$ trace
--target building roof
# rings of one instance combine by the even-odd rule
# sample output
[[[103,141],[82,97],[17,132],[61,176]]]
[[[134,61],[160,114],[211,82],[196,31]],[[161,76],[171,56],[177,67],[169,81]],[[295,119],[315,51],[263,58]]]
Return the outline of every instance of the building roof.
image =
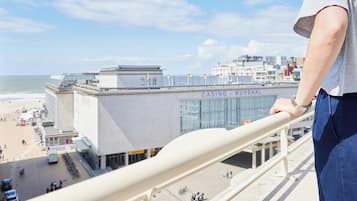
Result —
[[[162,71],[161,66],[159,65],[117,65],[119,66],[107,67],[100,68],[100,73],[107,72],[127,71]]]

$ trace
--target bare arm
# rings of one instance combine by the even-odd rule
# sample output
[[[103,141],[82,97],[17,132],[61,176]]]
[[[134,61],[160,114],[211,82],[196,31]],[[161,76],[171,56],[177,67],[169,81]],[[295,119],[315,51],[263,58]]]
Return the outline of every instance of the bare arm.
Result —
[[[348,16],[345,9],[337,6],[332,6],[324,9],[317,14],[307,50],[305,63],[302,75],[302,79],[300,83],[296,98],[296,102],[301,105],[306,105],[311,101],[311,97],[313,97],[323,81],[331,67],[334,63],[340,51],[345,39],[348,23]]]
[[[348,13],[344,8],[337,6],[331,6],[323,9],[316,15],[314,25],[308,46],[306,56],[304,67],[296,98],[296,103],[299,105],[308,105],[323,81],[331,67],[335,62],[344,42],[348,25]],[[293,107],[288,99],[278,99],[271,109],[272,114],[282,111],[289,112],[291,115],[296,116],[300,115],[305,111],[299,111]]]

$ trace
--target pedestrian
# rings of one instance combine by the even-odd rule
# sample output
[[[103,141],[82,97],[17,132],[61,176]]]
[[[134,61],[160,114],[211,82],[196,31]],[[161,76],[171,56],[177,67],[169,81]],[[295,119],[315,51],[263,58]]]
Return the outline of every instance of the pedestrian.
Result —
[[[46,189],[46,193],[50,193],[48,192],[50,191],[48,187]]]
[[[5,143],[4,145],[4,149],[8,148],[7,147]]]
[[[202,198],[202,194],[199,194],[198,197],[199,198],[196,200],[201,201],[204,200]]]
[[[357,0],[304,0],[299,16],[293,30],[304,36],[310,38],[308,45],[304,67],[296,96],[291,99],[278,99],[271,109],[271,114],[283,111],[295,117],[303,114],[309,109],[314,95],[318,92],[315,108],[314,124],[312,130],[313,134],[315,165],[320,201],[357,201],[357,151],[355,147],[357,143],[357,126],[356,122],[357,108],[357,87],[355,83],[357,76]]]
[[[199,200],[200,192],[197,192],[195,196],[195,200],[198,201]]]

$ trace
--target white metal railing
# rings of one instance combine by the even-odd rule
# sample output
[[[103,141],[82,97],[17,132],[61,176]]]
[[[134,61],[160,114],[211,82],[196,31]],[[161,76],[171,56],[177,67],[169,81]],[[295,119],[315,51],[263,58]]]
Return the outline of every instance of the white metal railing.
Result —
[[[290,125],[313,116],[312,109],[306,114],[297,118],[292,118],[286,113],[281,113],[261,119],[244,126],[228,131],[224,129],[211,129],[199,130],[179,137],[168,144],[154,157],[111,172],[38,197],[31,200],[34,201],[62,201],[66,200],[97,201],[150,200],[154,190],[160,189],[202,169],[217,162],[223,161],[225,159],[238,153],[248,146],[253,144],[275,133],[280,132],[280,136],[281,152],[262,166],[260,170],[248,180],[243,182],[237,189],[226,194],[223,200],[229,200],[233,198],[240,192],[278,163],[282,163],[283,173],[286,177],[288,170],[288,162],[287,158],[288,152],[287,130]],[[299,146],[301,142],[294,146]]]

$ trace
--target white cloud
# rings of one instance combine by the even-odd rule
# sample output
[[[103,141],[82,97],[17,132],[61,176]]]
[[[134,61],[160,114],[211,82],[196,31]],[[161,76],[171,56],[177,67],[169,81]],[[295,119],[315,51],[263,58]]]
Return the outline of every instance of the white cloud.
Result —
[[[93,57],[83,58],[79,60],[80,62],[87,63],[102,63],[102,65],[108,65],[129,64],[145,64],[149,63],[156,64],[166,62],[177,62],[184,61],[190,58],[192,58],[192,55],[188,54],[182,54],[184,55],[170,56],[162,56],[158,57],[153,56],[149,57],[137,56],[119,56],[113,55],[109,56]]]
[[[109,0],[105,1],[99,0],[59,0],[54,3],[55,7],[65,13],[72,17],[100,22],[106,22],[115,23],[123,25],[127,25],[143,27],[152,27],[164,30],[171,31],[190,32],[200,30],[200,25],[195,23],[194,20],[195,16],[200,14],[199,8],[193,5],[188,3],[184,0],[172,0],[168,1],[164,0],[132,0],[128,1],[124,0]]]
[[[212,16],[208,16],[201,11],[200,8],[184,0],[130,0],[132,1],[119,0],[57,0],[53,5],[59,10],[71,17],[104,23],[110,23],[127,26],[146,27],[159,29],[167,31],[196,33],[203,34],[210,37],[245,37],[249,39],[255,38],[261,40],[269,39],[273,41],[296,39],[292,30],[293,24],[298,11],[297,9],[289,6],[277,5],[270,5],[255,12],[250,15],[242,15],[236,12],[229,13],[225,12],[218,13]],[[246,3],[251,4],[262,3],[262,0],[245,0]],[[271,2],[273,0],[263,0],[267,1]]]
[[[0,16],[7,15],[8,14],[7,10],[6,10],[2,8],[0,8]]]
[[[25,5],[23,6],[35,7],[50,6],[51,4],[51,0],[11,0],[11,3],[15,3]]]
[[[264,4],[270,3],[275,1],[273,0],[244,0],[244,4],[245,3],[249,5]]]
[[[254,40],[250,40],[246,45],[228,44],[212,39],[208,39],[197,46],[197,51],[194,55],[195,64],[195,68],[202,68],[202,66],[208,66],[212,67],[214,65],[218,62],[225,63],[229,63],[235,58],[239,56],[247,54],[251,55],[272,56],[286,55],[287,56],[303,56],[305,50],[306,44],[304,43],[297,44],[291,43],[277,43],[263,42]]]
[[[198,44],[196,50],[188,54],[176,55],[144,57],[138,56],[106,56],[90,58],[85,58],[78,60],[82,63],[90,63],[96,66],[100,66],[124,64],[158,64],[163,65],[164,68],[168,68],[172,71],[176,71],[172,69],[180,69],[176,72],[190,72],[195,73],[210,72],[210,69],[219,62],[224,63],[229,63],[234,59],[239,56],[246,54],[252,55],[273,56],[285,55],[286,56],[303,56],[306,45],[305,43],[296,44],[280,43],[273,43],[251,40],[245,45],[231,44],[227,44],[211,38],[209,38]]]
[[[271,6],[258,11],[255,15],[249,16],[242,16],[237,13],[220,13],[215,16],[209,23],[206,27],[206,31],[213,34],[221,36],[240,37],[238,36],[251,37],[264,37],[278,35],[289,35],[293,34],[292,29],[297,10],[291,7],[285,6]]]
[[[47,24],[35,21],[30,19],[18,17],[10,16],[6,10],[1,8],[0,9],[0,31],[5,32],[44,32],[54,27]]]

